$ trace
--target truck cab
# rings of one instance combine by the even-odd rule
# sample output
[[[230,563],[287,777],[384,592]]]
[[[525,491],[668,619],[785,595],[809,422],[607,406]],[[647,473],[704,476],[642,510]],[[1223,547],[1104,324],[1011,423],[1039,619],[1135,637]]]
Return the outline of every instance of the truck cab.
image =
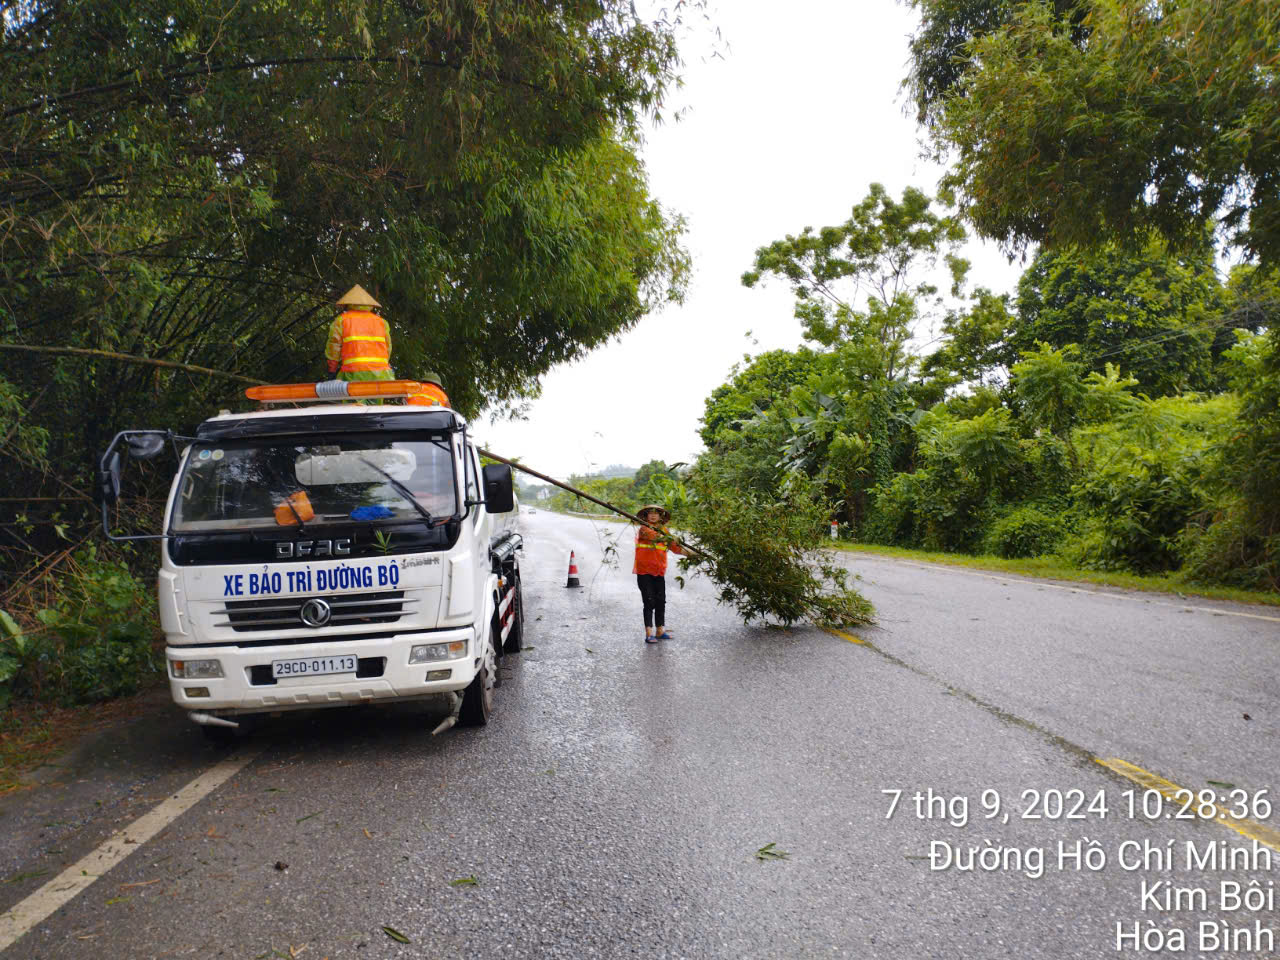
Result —
[[[490,718],[499,657],[520,650],[523,629],[518,552],[522,546],[508,465],[483,466],[463,418],[447,407],[335,404],[214,416],[201,424],[180,453],[165,512],[158,583],[159,614],[166,641],[166,667],[173,700],[213,736],[225,736],[245,714],[444,697],[452,709],[437,731],[457,721],[483,726]],[[136,452],[161,445],[139,442],[137,430],[119,435],[103,459],[104,506],[119,489],[121,441]]]

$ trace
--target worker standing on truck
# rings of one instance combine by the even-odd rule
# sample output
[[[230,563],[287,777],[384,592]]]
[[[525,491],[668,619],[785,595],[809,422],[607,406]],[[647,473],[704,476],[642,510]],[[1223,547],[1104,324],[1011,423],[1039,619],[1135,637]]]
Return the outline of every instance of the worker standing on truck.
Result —
[[[665,612],[665,578],[668,549],[679,554],[685,553],[678,542],[672,538],[665,528],[670,516],[666,508],[651,504],[641,508],[637,514],[640,519],[651,526],[642,526],[637,530],[633,571],[636,575],[642,599],[646,644],[671,639],[664,626]]]
[[[448,408],[450,406],[449,399],[443,388],[439,375],[433,371],[416,378],[423,386],[422,390],[408,396],[406,402],[411,405],[432,406],[440,406]]]
[[[371,381],[396,379],[390,365],[391,341],[388,321],[372,311],[382,307],[371,295],[357,284],[336,303],[345,310],[331,324],[325,352],[329,371],[342,381]]]

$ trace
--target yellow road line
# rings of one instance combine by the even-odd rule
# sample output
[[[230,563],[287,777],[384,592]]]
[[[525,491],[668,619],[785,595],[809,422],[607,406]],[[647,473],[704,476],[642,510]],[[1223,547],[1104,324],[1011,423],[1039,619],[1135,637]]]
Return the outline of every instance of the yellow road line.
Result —
[[[1196,793],[1119,758],[1106,758],[1094,757],[1095,762],[1148,789],[1157,791],[1168,799],[1181,802],[1187,793]],[[1280,830],[1265,825],[1249,819],[1236,819],[1229,816],[1220,810],[1215,821],[1247,838],[1280,852]],[[1175,796],[1183,791],[1183,798]]]
[[[856,635],[848,633],[844,631],[833,628],[822,628],[827,632],[832,635],[840,638],[855,644],[865,644],[864,640]]]
[[[1167,799],[1180,803],[1187,793],[1194,795],[1196,791],[1191,791],[1120,758],[1105,758],[1093,756],[1094,761],[1144,788],[1157,791]],[[1238,819],[1230,817],[1225,811],[1220,810],[1214,820],[1221,825],[1280,853],[1280,830],[1249,819]],[[865,645],[866,641],[854,634],[833,628],[823,628],[825,632],[854,644]],[[1183,798],[1177,797],[1182,792]]]

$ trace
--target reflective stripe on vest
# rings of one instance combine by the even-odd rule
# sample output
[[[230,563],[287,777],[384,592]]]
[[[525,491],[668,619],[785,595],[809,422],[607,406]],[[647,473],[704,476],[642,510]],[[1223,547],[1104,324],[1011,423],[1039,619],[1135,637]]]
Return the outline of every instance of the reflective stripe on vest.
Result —
[[[666,551],[668,548],[666,544],[652,543],[636,543],[636,549],[652,549]]]
[[[389,368],[390,351],[386,324],[382,317],[367,311],[351,310],[342,314],[341,367],[344,372],[362,372]]]

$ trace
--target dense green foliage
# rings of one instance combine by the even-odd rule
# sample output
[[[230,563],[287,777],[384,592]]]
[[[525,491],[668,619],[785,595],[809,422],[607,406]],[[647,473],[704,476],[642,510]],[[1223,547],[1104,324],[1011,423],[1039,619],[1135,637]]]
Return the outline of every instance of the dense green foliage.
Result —
[[[0,526],[0,606],[21,611],[24,626],[32,627],[23,586],[48,556],[93,535],[91,465],[114,432],[125,427],[170,427],[184,433],[206,415],[244,402],[235,376],[277,383],[325,378],[322,344],[337,296],[358,281],[380,299],[394,335],[393,365],[402,376],[438,369],[455,407],[467,414],[513,408],[537,393],[541,374],[605,342],[683,291],[688,259],[679,242],[682,224],[652,198],[636,146],[643,123],[657,115],[679,65],[674,36],[695,2],[645,20],[624,0],[437,0],[424,4],[384,0],[193,2],[24,0],[4,5],[0,41],[0,485],[8,496],[26,498]],[[12,346],[77,348],[210,368],[232,378],[96,356],[14,351]],[[153,513],[168,477],[159,469],[130,476],[131,489]]]
[[[651,199],[630,138],[640,118],[656,110],[676,64],[671,26],[638,21],[625,3],[570,3],[551,8],[524,0],[484,4],[453,0],[421,7],[391,3],[238,4],[223,11],[202,3],[167,5],[162,16],[137,3],[23,5],[5,22],[0,59],[3,98],[0,173],[0,273],[7,291],[0,319],[4,341],[89,347],[198,364],[277,382],[321,376],[320,347],[335,295],[356,279],[374,289],[392,323],[401,372],[440,367],[455,405],[472,414],[486,404],[513,404],[536,390],[538,375],[606,340],[681,288],[685,265],[674,222]],[[182,424],[235,394],[229,384],[137,365],[63,358],[51,363],[5,364],[10,377],[30,393],[51,378],[56,382],[34,415],[55,425],[54,434],[91,451],[116,426],[147,410],[157,420]]]
[[[731,370],[729,381],[715,388],[707,400],[700,436],[707,447],[713,447],[731,431],[739,430],[742,423],[789,397],[792,388],[803,382],[812,370],[815,353],[807,348],[795,352],[780,350],[769,351],[754,358],[744,357],[743,364]]]
[[[906,258],[897,277],[901,317],[919,316],[918,302],[943,309],[944,343],[928,357],[918,357],[910,320],[894,329],[892,355],[865,348],[875,329],[855,320],[831,337],[832,324],[811,324],[812,345],[763,355],[737,368],[706,400],[705,452],[694,471],[754,503],[778,503],[797,482],[816,485],[847,537],[873,543],[1014,557],[1056,555],[1080,567],[1147,573],[1181,570],[1207,581],[1274,589],[1280,585],[1280,361],[1277,327],[1280,305],[1273,271],[1239,267],[1223,282],[1208,251],[1181,252],[1152,240],[1137,254],[1109,244],[1092,251],[1042,252],[1029,264],[1013,297],[980,290],[966,297],[957,268],[950,303],[939,304],[935,290],[918,279],[926,260]],[[795,270],[794,261],[777,270],[793,280],[798,312],[812,311],[813,270]],[[878,295],[873,285],[862,310],[855,305],[821,308],[851,318],[867,318]],[[790,238],[758,253],[757,262],[794,241]]]
[[[1038,0],[914,0],[922,13],[922,28],[914,40],[911,87],[940,154],[955,157],[948,182],[956,188],[964,212],[979,233],[1020,252],[1032,244],[1092,246],[1104,238],[1140,246],[1152,231],[1184,247],[1198,243],[1206,222],[1216,218],[1229,240],[1268,263],[1280,256],[1280,196],[1274,186],[1280,171],[1280,106],[1274,93],[1280,80],[1280,0],[1221,3],[1204,0],[1083,0],[1067,3]]]
[[[1055,347],[1077,344],[1079,359],[1087,370],[1102,372],[1109,361],[1136,380],[1138,390],[1154,397],[1210,388],[1217,328],[1231,319],[1224,309],[1224,291],[1215,272],[1211,249],[1189,256],[1171,256],[1153,241],[1142,255],[1129,255],[1108,246],[1093,252],[1040,253],[1019,281],[1016,305],[1018,323],[1010,329],[1000,359],[1008,367],[1040,341]]]
[[[1280,0],[1225,4],[1193,0],[910,0],[921,15],[907,84],[939,157],[954,162],[943,183],[975,230],[1017,252],[1041,244],[1014,297],[947,317],[948,341],[923,367],[953,390],[961,383],[995,383],[1027,442],[1049,431],[1064,443],[1068,466],[1059,552],[1078,563],[1138,570],[1182,569],[1191,578],[1273,589],[1280,583],[1280,439],[1275,372],[1280,363],[1276,260],[1280,255],[1280,100]],[[1215,244],[1236,247],[1246,260],[1223,283],[1217,269]]]
[[[88,703],[134,693],[147,678],[155,675],[162,661],[153,649],[152,586],[135,577],[126,564],[101,558],[91,545],[65,559],[57,576],[46,579],[53,587],[50,605],[36,610],[34,627],[25,630],[10,613],[0,610],[0,635],[5,641],[0,650],[0,707],[7,705],[14,694],[70,705]]]

